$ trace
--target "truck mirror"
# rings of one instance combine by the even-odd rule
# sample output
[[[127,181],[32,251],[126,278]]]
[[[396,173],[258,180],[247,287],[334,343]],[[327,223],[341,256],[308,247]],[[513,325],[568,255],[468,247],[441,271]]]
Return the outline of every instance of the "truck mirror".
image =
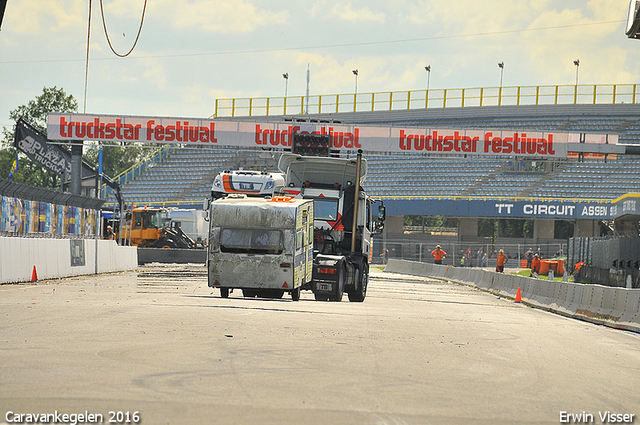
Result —
[[[378,220],[382,222],[385,220],[386,216],[386,209],[384,205],[380,205],[378,208]]]
[[[203,208],[202,215],[205,221],[209,221],[209,212],[211,201],[211,199],[209,198],[205,198],[203,205]]]

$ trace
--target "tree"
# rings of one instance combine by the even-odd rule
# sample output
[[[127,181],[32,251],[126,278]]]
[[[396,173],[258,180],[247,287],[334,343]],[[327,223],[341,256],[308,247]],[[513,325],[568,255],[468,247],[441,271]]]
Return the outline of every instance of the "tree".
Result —
[[[94,145],[89,147],[84,157],[93,163],[98,164],[99,150],[101,147],[103,151],[103,174],[113,178],[135,165],[142,157],[145,149],[133,143],[120,144],[116,143],[104,143],[99,146]]]
[[[13,180],[37,186],[54,188],[59,186],[60,182],[59,176],[45,169],[39,164],[31,160],[17,150],[13,146],[15,127],[11,131],[4,127],[2,141],[0,145],[0,177],[8,178],[10,170],[17,154],[19,158],[18,171],[13,174]],[[77,112],[78,105],[73,95],[67,95],[63,89],[55,87],[49,88],[44,87],[43,93],[27,103],[9,112],[9,118],[15,121],[22,118],[40,130],[46,133],[47,113],[52,112]],[[103,145],[103,173],[110,177],[114,177],[134,165],[143,155],[144,148],[132,143],[122,144],[115,143]],[[99,149],[97,145],[89,145],[84,155],[85,159],[94,164],[98,164],[98,153]]]
[[[18,157],[18,170],[13,175],[13,180],[41,187],[57,187],[60,181],[59,176],[43,168],[37,163],[20,154],[13,146],[15,127],[11,131],[3,126],[3,137],[0,147],[0,177],[7,178],[14,160]],[[55,87],[49,88],[43,88],[43,93],[27,103],[9,112],[9,118],[16,121],[21,118],[45,132],[48,112],[77,112],[78,105],[73,95],[67,95],[63,89]]]

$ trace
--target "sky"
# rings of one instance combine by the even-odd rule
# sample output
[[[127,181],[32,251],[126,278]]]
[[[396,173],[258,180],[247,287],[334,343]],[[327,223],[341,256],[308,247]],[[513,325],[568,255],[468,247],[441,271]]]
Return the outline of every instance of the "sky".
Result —
[[[215,99],[285,96],[303,96],[307,88],[307,67],[310,71],[310,95],[354,93],[356,80],[352,71],[357,68],[357,93],[416,90],[430,89],[498,87],[502,76],[504,87],[575,84],[578,69],[580,84],[638,84],[640,71],[640,40],[627,39],[625,32],[629,0],[294,0],[148,0],[140,35],[132,53],[120,58],[109,48],[103,22],[114,50],[123,56],[134,46],[145,0],[102,0],[92,1],[88,71],[86,62],[89,7],[89,0],[8,0],[0,32],[0,126],[12,126],[9,111],[37,97],[45,86],[62,88],[77,99],[80,113],[207,118],[215,112]],[[573,64],[579,58],[579,69]]]

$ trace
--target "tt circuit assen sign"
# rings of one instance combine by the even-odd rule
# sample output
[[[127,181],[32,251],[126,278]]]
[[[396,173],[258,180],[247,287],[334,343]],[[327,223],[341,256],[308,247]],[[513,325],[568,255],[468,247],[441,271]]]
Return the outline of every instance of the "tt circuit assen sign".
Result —
[[[399,197],[391,200],[385,199],[388,215],[406,214],[411,215],[445,215],[463,217],[484,217],[530,219],[548,219],[563,220],[586,219],[612,219],[631,210],[632,200],[618,201],[604,201],[562,202],[550,200],[540,201],[499,201],[488,199],[438,199],[438,202],[426,202],[420,197]]]
[[[343,125],[268,123],[237,121],[221,121],[206,119],[76,114],[53,114],[48,116],[47,136],[51,140],[83,140],[154,143],[170,143],[190,145],[210,145],[273,148],[287,148],[291,146],[293,134],[304,133],[325,134],[331,136],[331,149],[394,152],[429,153],[472,155],[510,155],[544,157],[567,157],[567,143],[578,141],[580,135],[565,133],[518,132],[419,128],[383,127]],[[595,143],[607,136],[588,135]],[[609,143],[616,143],[609,135]]]

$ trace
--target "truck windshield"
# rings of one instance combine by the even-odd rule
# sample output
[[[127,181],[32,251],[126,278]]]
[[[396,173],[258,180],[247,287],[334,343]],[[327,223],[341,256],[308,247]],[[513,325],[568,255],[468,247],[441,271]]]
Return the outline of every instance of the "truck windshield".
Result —
[[[281,254],[283,250],[283,234],[281,230],[269,229],[224,228],[220,231],[220,247],[222,252],[243,253]]]
[[[337,220],[338,216],[338,199],[315,198],[314,201],[314,219],[319,220],[333,221]]]

